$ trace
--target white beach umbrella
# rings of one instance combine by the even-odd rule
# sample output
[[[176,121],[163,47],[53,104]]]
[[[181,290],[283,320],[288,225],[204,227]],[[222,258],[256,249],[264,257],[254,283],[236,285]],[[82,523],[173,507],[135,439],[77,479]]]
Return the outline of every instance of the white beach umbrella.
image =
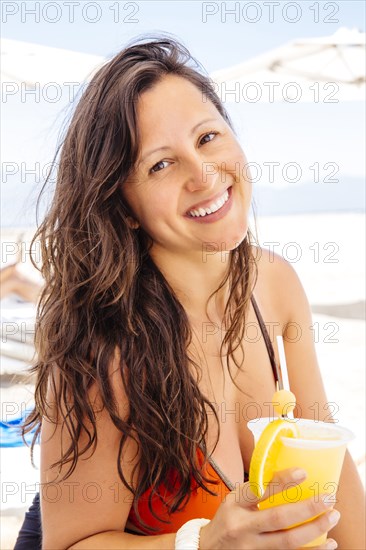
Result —
[[[8,243],[17,240],[20,230],[15,227],[19,224],[35,225],[35,214],[30,197],[30,188],[25,174],[27,170],[35,172],[33,184],[36,188],[37,178],[43,177],[44,166],[52,158],[50,150],[49,157],[43,153],[43,135],[47,136],[47,143],[53,143],[51,129],[56,119],[55,113],[60,114],[67,101],[73,100],[70,90],[76,90],[84,83],[88,82],[94,74],[107,60],[103,57],[69,50],[2,38],[0,42],[1,54],[1,81],[3,129],[7,131],[7,139],[2,141],[1,192],[3,200],[2,209],[11,212],[9,216],[15,228],[8,238]],[[22,372],[34,355],[32,340],[34,329],[34,317],[35,313],[33,304],[19,305],[16,295],[11,295],[1,300],[0,334],[1,338],[0,353],[0,370],[2,374],[16,372]],[[51,100],[44,92],[49,88],[61,88],[72,85],[68,92]],[[30,96],[23,92],[42,89],[42,94]],[[15,115],[13,124],[10,117]],[[36,117],[37,125],[33,124]]]
[[[24,83],[30,86],[34,86],[37,82],[41,87],[51,83],[63,84],[73,82],[81,83],[85,80],[89,80],[94,73],[105,61],[104,57],[69,50],[2,38],[1,41],[1,78],[2,82]]]
[[[341,28],[331,36],[315,38],[298,39],[245,62],[228,68],[216,71],[210,75],[216,86],[217,91],[224,101],[246,101],[251,102],[264,101],[268,102],[277,101],[305,101],[334,103],[339,101],[360,100],[365,99],[365,34],[353,29]]]

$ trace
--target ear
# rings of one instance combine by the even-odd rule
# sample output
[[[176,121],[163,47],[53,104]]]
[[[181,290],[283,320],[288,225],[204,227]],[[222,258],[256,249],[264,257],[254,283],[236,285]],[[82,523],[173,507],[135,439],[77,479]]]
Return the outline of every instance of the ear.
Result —
[[[140,227],[140,224],[133,218],[129,216],[126,219],[127,223],[131,229],[136,229]]]

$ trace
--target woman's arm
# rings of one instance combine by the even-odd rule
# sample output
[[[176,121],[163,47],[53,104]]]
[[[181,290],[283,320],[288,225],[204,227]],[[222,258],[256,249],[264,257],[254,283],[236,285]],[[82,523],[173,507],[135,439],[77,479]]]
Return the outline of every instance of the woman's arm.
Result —
[[[336,507],[342,514],[338,525],[330,531],[329,535],[337,541],[339,550],[363,550],[366,548],[365,527],[365,494],[354,461],[347,450],[345,458],[337,494],[337,502]]]
[[[59,473],[57,469],[51,468],[52,464],[59,460],[62,448],[66,450],[70,443],[70,435],[60,422],[56,424],[43,417],[41,435],[41,479],[40,496],[42,527],[42,548],[46,550],[53,548],[68,548],[92,537],[103,537],[105,532],[120,533],[120,537],[124,537],[123,533],[133,500],[133,495],[122,482],[118,474],[117,461],[121,434],[112,421],[107,410],[103,408],[98,388],[95,384],[89,391],[89,398],[94,407],[96,418],[97,443],[93,455],[90,450],[80,455],[75,469],[65,481],[60,481],[60,475],[64,475],[65,467]],[[128,402],[119,373],[119,363],[118,356],[109,369],[112,389],[117,397],[120,416],[124,419],[128,414]],[[132,484],[132,472],[138,460],[138,450],[135,441],[129,438],[123,450],[121,461],[121,467],[128,482]],[[50,415],[55,418],[55,397],[50,384],[46,399],[50,406]],[[83,429],[78,444],[79,451],[87,444],[88,436]],[[56,386],[58,386],[58,374],[55,370]],[[85,418],[85,424],[91,432],[91,427]],[[89,548],[93,548],[94,542],[88,542]]]
[[[67,550],[119,550],[123,549],[136,550],[152,549],[167,550],[174,550],[176,533],[162,535],[150,536],[143,536],[133,535],[120,531],[108,531],[106,532],[100,533],[84,539],[68,548]]]
[[[284,334],[285,351],[288,364],[290,385],[302,410],[298,415],[307,418],[314,419],[314,414],[320,421],[332,421],[330,414],[333,408],[329,408],[316,356],[312,329],[313,323],[310,307],[302,285],[296,273],[290,264],[278,256],[272,257],[272,263],[269,268],[272,272],[272,281],[276,281],[276,292],[277,308],[282,310],[288,322]],[[365,506],[364,491],[356,467],[351,457],[347,451],[340,480],[335,508],[342,514],[339,523],[328,535],[337,541],[339,550],[360,550],[366,548],[365,535]],[[348,376],[346,371],[343,376]]]

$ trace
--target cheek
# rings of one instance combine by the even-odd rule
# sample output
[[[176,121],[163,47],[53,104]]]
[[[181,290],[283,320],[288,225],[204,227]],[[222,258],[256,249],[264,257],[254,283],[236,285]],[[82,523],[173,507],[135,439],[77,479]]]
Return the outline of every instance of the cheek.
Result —
[[[252,196],[252,183],[249,164],[246,157],[238,142],[234,140],[231,145],[228,151],[227,150],[226,163],[227,171],[234,176],[236,182],[239,183],[237,190],[243,200],[243,206],[249,210]]]
[[[151,190],[146,186],[142,186],[138,189],[134,189],[128,188],[123,191],[123,198],[132,210],[133,212],[139,219],[147,221],[150,219],[154,219],[154,216],[158,215],[160,216],[166,206],[167,198],[162,197],[157,191]]]
[[[251,180],[250,169],[245,155],[241,148],[238,144],[234,143],[232,148],[227,152],[225,163],[227,171],[235,177],[235,181],[239,182],[240,181],[246,185],[244,186],[251,186]]]
[[[169,211],[172,207],[171,202],[167,193],[161,194],[154,193],[145,196],[143,207],[140,211],[140,216],[141,220],[145,225],[148,228],[152,230],[156,229],[163,220],[169,215]]]

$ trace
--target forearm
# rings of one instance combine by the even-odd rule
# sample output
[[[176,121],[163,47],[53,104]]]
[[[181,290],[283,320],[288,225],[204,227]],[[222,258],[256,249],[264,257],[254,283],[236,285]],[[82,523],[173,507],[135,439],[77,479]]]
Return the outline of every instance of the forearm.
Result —
[[[337,541],[339,550],[363,550],[366,548],[365,533],[365,493],[355,465],[348,451],[346,454],[338,491],[337,494],[337,502],[335,507],[341,514],[340,520],[336,527],[330,531],[328,536],[333,538]]]
[[[106,531],[92,536],[82,540],[68,548],[67,550],[132,550],[156,549],[163,550],[174,550],[176,533],[162,535],[150,536],[141,536],[129,534],[121,531]]]

